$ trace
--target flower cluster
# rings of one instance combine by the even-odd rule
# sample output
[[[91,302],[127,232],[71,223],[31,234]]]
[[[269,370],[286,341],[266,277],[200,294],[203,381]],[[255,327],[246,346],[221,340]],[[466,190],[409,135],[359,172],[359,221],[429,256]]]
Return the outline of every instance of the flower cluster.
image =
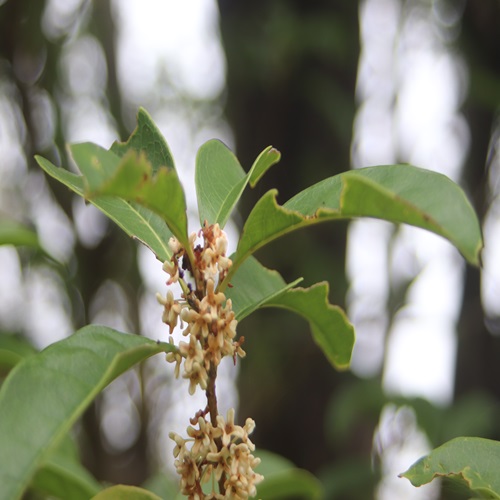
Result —
[[[172,258],[164,263],[163,269],[170,275],[167,285],[177,282],[180,277],[183,278],[183,270],[188,270],[192,273],[197,285],[197,290],[201,291],[199,286],[206,282],[210,279],[215,280],[217,277],[222,282],[233,262],[226,255],[228,244],[226,234],[220,228],[219,224],[209,225],[206,221],[203,227],[198,234],[192,232],[189,238],[190,243],[194,256],[193,267],[187,258],[185,250],[176,238],[171,238],[169,242],[169,246],[173,253]],[[197,236],[202,236],[204,245],[196,245]],[[180,269],[179,265],[180,260],[182,264]]]
[[[171,335],[179,322],[187,341],[181,341],[166,356],[167,361],[175,364],[174,375],[179,378],[182,366],[182,377],[189,380],[189,394],[194,394],[197,386],[206,391],[207,407],[199,411],[191,421],[192,425],[198,424],[198,429],[188,426],[186,439],[175,433],[169,434],[176,444],[174,452],[176,470],[181,477],[181,492],[194,500],[217,499],[245,499],[256,495],[256,485],[264,478],[252,470],[261,462],[250,453],[256,449],[248,437],[256,426],[252,419],[248,419],[243,427],[234,424],[234,410],[229,410],[226,421],[218,414],[215,387],[217,368],[224,356],[232,356],[235,362],[237,356],[244,357],[245,353],[241,346],[245,338],[235,340],[237,323],[231,301],[217,287],[226,277],[232,263],[227,256],[227,237],[218,224],[208,225],[206,221],[199,233],[190,234],[188,249],[184,248],[177,239],[171,238],[169,242],[173,257],[164,263],[163,268],[168,275],[167,285],[179,282],[183,292],[180,299],[176,300],[170,289],[165,297],[157,294],[158,301],[163,305],[162,321],[167,325]],[[212,479],[212,493],[205,495],[201,487]],[[187,271],[194,282],[189,283],[185,277]],[[198,237],[203,237],[203,244],[197,244]],[[215,493],[215,483],[218,483],[219,493]],[[174,345],[172,336],[168,341]],[[210,413],[210,421],[205,419]]]
[[[171,238],[169,242],[173,255],[171,260],[165,262],[163,268],[170,276],[167,285],[177,281],[184,276],[184,270],[178,265],[181,260],[195,277],[196,290],[192,292],[191,287],[183,295],[183,301],[175,300],[173,293],[169,290],[166,296],[157,295],[158,300],[164,307],[162,319],[169,327],[171,334],[180,320],[181,325],[187,324],[183,331],[183,335],[188,338],[188,342],[180,341],[177,351],[167,353],[167,361],[175,363],[175,377],[179,376],[182,362],[184,361],[183,377],[190,381],[189,393],[193,395],[198,384],[203,390],[207,390],[208,374],[211,367],[217,367],[224,356],[244,357],[246,352],[240,347],[244,339],[235,342],[237,321],[232,310],[232,302],[221,292],[216,292],[214,278],[218,278],[219,282],[225,277],[232,261],[226,257],[227,241],[225,233],[220,229],[218,223],[210,227],[206,223],[201,232],[204,238],[204,246],[196,245],[196,232],[190,236],[195,263],[194,268],[185,263],[186,252],[175,238]]]
[[[221,416],[217,415],[217,426],[213,426],[202,417],[198,417],[198,430],[191,426],[186,429],[189,437],[185,439],[175,433],[170,433],[170,437],[176,444],[174,451],[176,471],[181,475],[181,493],[194,500],[209,499],[245,499],[256,495],[256,485],[264,478],[252,470],[261,462],[250,453],[256,448],[248,437],[253,431],[256,424],[249,417],[243,427],[234,424],[234,409],[229,409],[226,420]],[[219,483],[224,476],[224,494],[215,492],[215,484],[212,484],[212,493],[205,495],[201,489],[201,485],[210,481]]]

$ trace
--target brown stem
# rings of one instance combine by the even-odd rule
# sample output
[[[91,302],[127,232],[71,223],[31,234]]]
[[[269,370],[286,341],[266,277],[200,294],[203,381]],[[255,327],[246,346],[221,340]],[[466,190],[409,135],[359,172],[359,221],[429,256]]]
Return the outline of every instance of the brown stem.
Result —
[[[211,362],[208,374],[208,382],[206,392],[207,402],[207,406],[209,410],[211,423],[214,428],[217,426],[218,409],[217,404],[216,387],[217,367]],[[225,488],[224,484],[226,479],[224,472],[218,482],[220,494],[225,494]],[[219,452],[222,448],[222,438],[218,438],[214,440],[217,446]]]
[[[217,421],[218,411],[217,404],[216,387],[217,367],[211,362],[208,374],[208,380],[206,392],[207,401],[207,405],[209,409],[211,422],[213,427],[217,427]]]

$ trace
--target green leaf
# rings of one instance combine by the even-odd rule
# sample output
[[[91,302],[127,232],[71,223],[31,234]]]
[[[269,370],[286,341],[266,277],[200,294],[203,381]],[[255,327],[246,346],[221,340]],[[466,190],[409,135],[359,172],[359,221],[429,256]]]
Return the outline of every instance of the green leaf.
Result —
[[[103,196],[94,198],[90,202],[95,206],[130,236],[140,241],[153,251],[159,260],[164,261],[170,259],[172,253],[168,245],[168,241],[172,235],[165,222],[160,216],[150,210],[135,203],[126,201],[120,198]],[[65,185],[79,196],[84,197],[83,177],[57,167],[43,157],[38,156],[34,158],[46,173]]]
[[[303,225],[303,217],[295,213],[287,211],[277,205],[275,197],[278,191],[272,189],[260,199],[255,206],[246,221],[239,241],[236,253],[232,257],[233,263],[224,281],[220,284],[219,288],[222,292],[232,279],[241,264],[253,253],[268,242],[286,233]]]
[[[164,472],[157,472],[157,473],[149,477],[142,485],[143,488],[156,494],[164,498],[171,499],[175,499],[178,494],[179,496],[179,477],[172,478]],[[181,494],[180,497],[185,498]]]
[[[271,146],[267,146],[257,158],[254,163],[250,171],[250,177],[249,182],[251,187],[254,188],[257,183],[267,171],[270,167],[279,162],[282,154]]]
[[[175,170],[164,167],[159,168],[154,175],[152,166],[144,154],[137,155],[133,150],[121,159],[107,150],[105,155],[93,145],[81,144],[70,147],[76,162],[84,174],[84,180],[88,185],[88,189],[85,193],[86,198],[90,200],[104,196],[111,196],[134,202],[149,209],[161,217],[167,224],[174,235],[189,252],[190,248],[187,232],[187,218],[184,192]],[[118,163],[111,159],[110,155],[118,159]]]
[[[37,355],[26,358],[11,371],[0,390],[0,486],[0,500],[13,500],[19,498],[28,486],[36,470],[46,459],[90,403],[105,386],[136,363],[160,352],[166,352],[174,348],[168,344],[155,342],[140,336],[121,333],[106,327],[86,326],[70,337],[50,346]]]
[[[238,160],[231,150],[221,142],[217,140],[210,140],[200,147],[196,159],[195,180],[200,220],[202,227],[206,219],[210,225],[218,223],[222,229],[225,225],[248,183],[253,187],[269,168],[279,161],[280,153],[270,146],[263,151],[255,161],[247,175],[245,173]]]
[[[55,498],[77,500],[86,500],[99,492],[103,488],[85,468],[80,464],[76,445],[67,435],[63,442],[65,446],[59,446],[38,469],[30,485],[31,489],[39,493]]]
[[[303,280],[301,278],[289,284],[286,283],[278,272],[273,270],[268,269],[261,265],[255,258],[251,257],[242,265],[234,276],[231,283],[232,286],[226,290],[226,296],[232,300],[232,307],[237,320],[240,321],[257,309]]]
[[[160,497],[153,493],[139,487],[123,485],[116,485],[102,491],[93,497],[92,500],[162,500]]]
[[[226,296],[231,299],[236,318],[240,321],[260,307],[275,307],[284,308],[303,316],[310,324],[314,340],[318,344],[332,364],[338,369],[346,369],[349,365],[354,342],[354,330],[341,309],[328,302],[328,294],[329,288],[326,282],[317,284],[309,288],[293,288],[302,280],[299,279],[290,284],[286,283],[277,271],[267,269],[252,256],[241,265],[231,281],[231,287],[226,289]]]
[[[265,305],[271,307],[279,307],[287,309],[304,317],[310,324],[314,340],[335,368],[341,370],[349,367],[353,347],[355,340],[354,329],[340,307],[330,304],[328,300],[329,286],[327,282],[322,282],[307,288],[292,288],[268,301]]]
[[[210,225],[218,223],[223,228],[229,217],[232,209],[240,197],[247,181],[244,171],[235,155],[220,140],[210,140],[199,148],[196,159],[195,180],[200,220],[202,227],[206,219]]]
[[[105,149],[93,143],[81,143],[69,145],[69,150],[74,161],[83,175],[83,181],[85,197],[94,192],[105,182],[112,178],[115,174],[121,162],[121,158],[111,151]]]
[[[308,471],[303,469],[294,468],[267,476],[257,487],[257,492],[258,498],[264,498],[267,500],[273,500],[295,498],[303,498],[309,500],[320,499],[324,498],[322,486],[318,479]]]
[[[2,376],[11,369],[23,359],[36,353],[36,351],[32,345],[25,339],[17,335],[5,333],[0,333],[0,376]]]
[[[90,498],[100,491],[101,487],[81,465],[75,462],[61,461],[50,459],[38,469],[30,486],[30,488],[40,494],[48,496],[51,498],[78,500],[86,500]]]
[[[165,140],[147,112],[141,108],[138,114],[138,125],[126,143],[115,142],[109,151],[89,142],[70,146],[70,151],[83,176],[79,176],[54,166],[45,158],[35,157],[39,164],[47,173],[69,187],[78,194],[90,201],[130,235],[138,239],[151,249],[162,262],[172,257],[167,243],[173,233],[190,252],[187,236],[187,219],[184,193],[176,173],[171,153]]]
[[[17,222],[3,219],[4,220],[0,220],[0,245],[4,245],[25,246],[34,248],[38,250],[43,250],[39,242],[36,232]]]
[[[167,167],[171,169],[175,169],[174,161],[171,152],[165,139],[152,119],[145,109],[141,107],[138,112],[137,121],[138,123],[136,128],[126,142],[115,142],[111,147],[112,152],[121,157],[125,156],[131,149],[138,153],[144,153],[152,166],[153,174],[157,172],[160,167]]]
[[[245,223],[232,267],[226,278],[226,283],[231,279],[241,262],[265,244],[291,231],[324,221],[361,217],[374,217],[397,223],[406,223],[431,231],[448,239],[472,265],[480,265],[480,253],[483,245],[480,225],[472,207],[461,189],[444,175],[407,165],[388,165],[349,171],[324,180],[302,191],[282,206],[276,203],[276,190],[269,191],[256,204]]]
[[[373,217],[397,223],[405,223],[431,231],[449,240],[471,264],[478,265],[483,244],[480,226],[474,210],[460,187],[444,175],[409,165],[388,165],[349,171],[321,182],[300,193],[286,203],[285,207],[290,210],[297,210],[306,216],[317,218],[321,221],[339,217]]]
[[[296,467],[288,460],[283,457],[267,451],[261,450],[254,453],[261,459],[261,463],[255,471],[264,476],[264,480],[257,485],[257,498],[262,498],[268,500],[273,500],[293,498],[303,498],[309,500],[320,499],[324,498],[324,494],[322,486],[320,482],[314,475],[307,471]]]
[[[500,442],[481,438],[469,437],[460,437],[452,440],[435,449],[428,455],[419,460],[399,476],[409,479],[414,486],[420,486],[428,483],[437,477],[445,477],[461,485],[465,483],[474,495],[479,498],[489,498],[500,499]]]

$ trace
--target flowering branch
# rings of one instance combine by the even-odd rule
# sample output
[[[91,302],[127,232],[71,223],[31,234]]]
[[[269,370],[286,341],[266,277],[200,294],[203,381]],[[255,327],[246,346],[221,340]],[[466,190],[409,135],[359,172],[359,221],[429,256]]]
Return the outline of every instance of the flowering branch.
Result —
[[[158,301],[164,306],[162,319],[169,327],[170,335],[180,321],[183,332],[188,341],[180,341],[176,350],[168,353],[166,357],[168,362],[175,363],[174,374],[177,379],[183,366],[182,377],[189,380],[189,394],[194,394],[198,385],[206,393],[207,407],[199,411],[191,422],[197,429],[192,426],[187,427],[188,438],[183,438],[174,432],[169,435],[175,443],[174,453],[176,470],[181,477],[180,484],[181,492],[191,499],[247,498],[256,495],[256,485],[264,478],[252,470],[261,462],[250,453],[256,448],[248,437],[256,426],[252,419],[247,419],[243,428],[234,424],[234,408],[228,411],[226,420],[218,413],[216,390],[217,369],[223,357],[232,356],[235,361],[237,356],[244,357],[246,353],[242,348],[243,338],[235,342],[237,322],[230,299],[217,289],[216,282],[222,283],[233,263],[226,257],[227,237],[218,224],[210,225],[206,222],[198,234],[192,233],[189,238],[191,247],[189,254],[174,237],[169,242],[173,257],[164,263],[163,268],[168,275],[167,286],[179,282],[183,291],[180,300],[175,299],[172,291],[168,290],[166,297],[157,294]],[[203,494],[202,485],[212,479],[212,492],[208,495]],[[194,283],[187,283],[185,274],[186,270],[193,277]],[[203,237],[203,245],[196,244],[197,236]],[[218,483],[219,493],[214,491],[214,480]],[[205,417],[209,412],[211,417],[208,422]],[[174,343],[172,336],[168,342]]]

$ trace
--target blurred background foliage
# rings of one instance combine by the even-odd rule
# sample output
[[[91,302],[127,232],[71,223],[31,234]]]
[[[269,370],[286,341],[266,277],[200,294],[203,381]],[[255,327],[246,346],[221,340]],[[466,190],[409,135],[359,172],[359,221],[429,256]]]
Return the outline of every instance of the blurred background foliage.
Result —
[[[144,106],[160,124],[182,171],[203,141],[214,135],[231,144],[245,169],[269,143],[282,151],[283,159],[242,202],[237,228],[259,196],[272,187],[278,187],[280,203],[317,181],[368,161],[360,137],[361,120],[371,91],[383,88],[380,71],[390,83],[400,77],[376,60],[365,66],[373,42],[363,31],[363,16],[370,12],[382,29],[395,29],[388,53],[404,59],[405,34],[411,22],[424,24],[413,43],[436,46],[459,61],[457,100],[464,153],[455,177],[468,192],[484,224],[487,246],[498,232],[498,106],[500,102],[500,5],[497,0],[468,1],[332,0],[305,1],[197,2],[192,9],[211,4],[196,15],[210,17],[208,34],[198,33],[208,54],[192,63],[199,84],[192,86],[188,70],[174,62],[150,63],[153,53],[142,52],[126,19],[150,8],[152,19],[161,15],[148,3],[114,1],[2,0],[0,6],[0,223],[19,222],[36,229],[42,244],[56,262],[32,248],[0,247],[0,347],[17,338],[29,341],[20,347],[20,357],[61,337],[92,321],[127,331],[166,337],[166,331],[151,330],[149,315],[159,313],[145,297],[153,295],[138,246],[62,186],[43,176],[32,160],[36,152],[59,164],[70,165],[64,143],[87,140],[106,145],[131,133],[138,105]],[[354,372],[335,373],[309,336],[306,323],[279,311],[262,311],[240,324],[248,355],[241,365],[238,378],[239,414],[256,419],[255,443],[280,454],[322,478],[327,498],[460,498],[460,493],[444,487],[420,493],[394,486],[394,459],[399,473],[419,456],[407,452],[408,446],[436,446],[457,435],[476,435],[500,440],[499,411],[500,389],[500,281],[489,285],[488,306],[480,282],[495,276],[492,254],[482,271],[459,265],[452,271],[459,276],[454,365],[451,397],[442,401],[388,390],[384,375],[393,324],[410,303],[412,287],[425,267],[414,258],[397,280],[388,281],[386,296],[373,299],[380,311],[377,318],[363,317],[363,332],[376,328],[380,361],[368,370],[370,353],[358,356]],[[165,365],[152,363],[125,377],[91,407],[76,430],[84,462],[98,480],[140,484],[165,467],[165,412],[180,394],[169,388]],[[352,310],[353,280],[346,266],[350,226],[340,223],[285,237],[257,255],[269,267],[279,270],[288,281],[304,275],[306,284],[329,280],[331,302]],[[375,116],[371,131],[374,142],[392,141],[391,154],[374,154],[372,163],[413,162],[416,157]],[[402,85],[389,86],[385,103],[392,118],[405,98]],[[399,231],[384,226],[380,235],[390,261]],[[187,39],[170,51],[189,61],[194,48]],[[168,38],[170,19],[160,19],[152,29],[158,38]],[[377,232],[365,244],[368,251],[379,242]],[[380,270],[367,267],[362,272],[379,276]]]

